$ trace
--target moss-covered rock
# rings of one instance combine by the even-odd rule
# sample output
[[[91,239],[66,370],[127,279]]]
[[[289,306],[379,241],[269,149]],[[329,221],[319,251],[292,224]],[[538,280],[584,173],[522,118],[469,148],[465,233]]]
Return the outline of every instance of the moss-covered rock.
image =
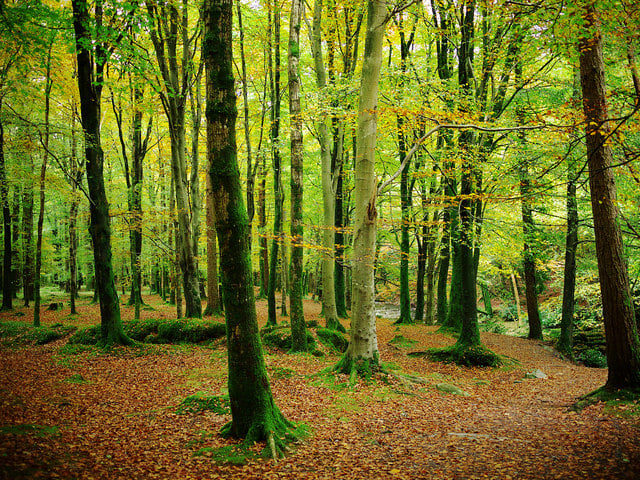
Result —
[[[348,346],[348,340],[339,332],[335,330],[320,327],[316,331],[319,341],[324,345],[328,347],[341,353],[345,352]]]

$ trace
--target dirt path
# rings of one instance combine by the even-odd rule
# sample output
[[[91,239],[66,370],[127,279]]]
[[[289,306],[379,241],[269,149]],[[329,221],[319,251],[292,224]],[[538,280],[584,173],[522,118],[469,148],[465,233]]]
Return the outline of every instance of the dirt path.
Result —
[[[126,349],[109,356],[90,351],[75,355],[62,355],[58,352],[64,341],[38,347],[0,348],[0,478],[321,478],[325,479],[420,478],[616,479],[640,477],[640,418],[610,411],[597,404],[576,415],[567,408],[576,398],[604,384],[607,371],[576,366],[560,359],[543,343],[486,333],[482,340],[496,352],[517,359],[521,364],[501,369],[466,369],[406,356],[407,352],[451,343],[452,339],[436,333],[433,327],[414,326],[396,327],[382,318],[377,324],[382,361],[425,379],[424,384],[408,384],[394,377],[349,388],[342,377],[312,376],[338,360],[337,356],[286,355],[270,352],[267,358],[277,403],[289,419],[309,425],[313,434],[297,447],[296,452],[279,462],[261,461],[242,466],[216,464],[207,456],[193,456],[198,449],[229,444],[216,434],[230,418],[206,412],[178,416],[174,410],[183,398],[196,392],[223,393],[226,382],[226,354],[223,347],[164,346],[141,355],[139,350]],[[434,386],[444,383],[457,386],[471,395],[465,397],[441,392]],[[305,303],[308,320],[319,319],[319,304]],[[524,374],[538,368],[549,377],[545,379],[525,379]],[[94,307],[83,306],[84,316],[75,322],[90,322]],[[149,316],[171,315],[159,307]],[[259,317],[265,317],[265,305],[258,303]],[[404,343],[389,343],[397,335],[403,335]]]

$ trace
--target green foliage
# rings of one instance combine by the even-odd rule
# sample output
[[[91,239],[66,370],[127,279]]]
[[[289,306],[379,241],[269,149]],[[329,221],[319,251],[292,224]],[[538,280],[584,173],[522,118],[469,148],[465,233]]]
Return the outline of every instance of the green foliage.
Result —
[[[514,304],[509,304],[499,308],[496,312],[498,317],[505,321],[517,321],[518,319],[517,310],[517,306]]]
[[[198,392],[185,398],[176,409],[175,413],[180,414],[197,413],[205,411],[211,411],[219,415],[223,415],[230,414],[230,403],[228,395],[221,396],[209,395],[203,392]]]
[[[503,364],[501,357],[485,347],[480,345],[476,345],[468,347],[456,345],[448,347],[427,350],[427,355],[431,360],[449,363],[454,363],[461,366],[472,367],[497,367]]]
[[[607,361],[606,357],[603,353],[598,350],[592,349],[587,349],[577,356],[577,359],[582,362],[585,366],[595,368],[607,368]]]
[[[481,331],[494,333],[499,334],[504,334],[508,331],[504,325],[503,321],[498,318],[492,317],[485,317],[483,321],[479,322],[479,328]]]
[[[339,352],[344,353],[348,346],[348,340],[339,332],[335,330],[319,327],[316,331],[319,340],[322,344]]]
[[[0,435],[33,435],[40,438],[49,437],[55,437],[60,436],[59,427],[55,426],[46,426],[31,424],[20,424],[16,425],[0,426]]]
[[[232,445],[215,448],[207,447],[199,449],[194,455],[197,456],[206,456],[215,462],[219,464],[240,465],[244,465],[259,456],[256,449],[243,443],[236,445]]]

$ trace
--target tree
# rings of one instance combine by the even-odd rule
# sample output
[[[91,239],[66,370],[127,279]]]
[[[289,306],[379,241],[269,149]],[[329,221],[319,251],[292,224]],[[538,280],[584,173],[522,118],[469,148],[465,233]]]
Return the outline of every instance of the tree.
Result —
[[[177,213],[177,240],[176,248],[182,274],[186,312],[187,317],[202,318],[202,311],[197,264],[193,244],[193,238],[188,196],[189,192],[186,163],[185,117],[187,94],[197,69],[192,63],[198,36],[197,28],[194,36],[189,36],[188,11],[186,3],[180,9],[175,1],[159,4],[153,0],[146,4],[153,23],[150,33],[162,79],[164,89],[161,94],[162,103],[169,122],[171,142],[171,163],[174,182]],[[183,49],[178,55],[178,47]]]
[[[596,2],[587,2],[583,9],[584,31],[579,38],[580,75],[585,123],[589,179],[600,284],[602,298],[608,367],[608,377],[605,388],[611,390],[626,388],[640,388],[640,342],[638,338],[638,331],[629,284],[629,279],[623,251],[622,237],[620,228],[616,186],[612,166],[613,154],[608,142],[611,132],[609,124],[602,39]]]
[[[282,213],[284,201],[281,173],[281,158],[279,146],[281,98],[280,91],[281,82],[280,77],[280,5],[278,1],[268,0],[269,18],[269,52],[268,56],[271,102],[271,121],[269,136],[271,144],[272,164],[274,175],[273,181],[274,195],[274,214],[273,235],[271,246],[268,280],[268,326],[277,324],[276,315],[276,303],[275,294],[277,283],[278,250],[282,240],[283,225]],[[271,26],[273,26],[273,38],[271,34]]]
[[[35,260],[34,287],[34,318],[33,323],[35,327],[40,327],[40,310],[41,298],[40,294],[42,250],[43,224],[44,220],[46,177],[47,164],[49,155],[50,125],[50,100],[53,83],[51,75],[51,53],[53,46],[53,39],[47,55],[45,90],[45,110],[44,129],[45,129],[43,142],[44,152],[41,166],[39,186],[39,210],[37,226],[37,234]]]
[[[347,350],[336,368],[340,371],[347,373],[377,370],[379,366],[379,355],[376,331],[374,269],[377,213],[376,204],[377,191],[375,171],[375,152],[377,128],[377,102],[382,54],[382,46],[387,18],[387,4],[385,0],[369,0],[367,6],[368,12],[358,112],[357,143],[355,165],[355,204],[353,246],[353,303],[350,339]]]
[[[303,5],[301,0],[293,0],[289,30],[288,70],[289,92],[289,106],[291,121],[290,134],[291,142],[291,221],[290,230],[292,242],[291,248],[290,289],[290,306],[292,341],[291,351],[307,351],[307,346],[305,322],[303,308],[303,245],[304,241],[303,216],[303,147],[302,120],[300,102],[300,78],[299,71],[300,49],[300,25]]]
[[[104,78],[104,73],[112,48],[105,44],[103,39],[92,37],[90,27],[92,25],[87,0],[73,0],[72,3],[78,72],[77,76],[80,99],[82,127],[84,132],[86,167],[90,209],[90,232],[93,244],[96,287],[99,296],[101,319],[101,341],[105,344],[128,344],[132,341],[126,336],[122,328],[118,298],[114,278],[111,248],[111,232],[108,201],[106,195],[103,173],[103,164],[104,156],[101,144],[100,127],[100,104]],[[102,27],[103,4],[102,0],[97,0],[95,8],[95,26]]]
[[[338,319],[335,282],[335,231],[334,227],[336,202],[337,176],[332,164],[330,131],[326,120],[322,117],[317,123],[322,179],[323,220],[322,239],[322,309],[327,328],[340,329],[341,325]],[[322,91],[327,88],[327,79],[322,50],[322,13],[323,5],[322,0],[315,0],[313,10],[312,36],[311,43],[317,87]]]
[[[202,55],[206,65],[207,117],[207,148],[211,161],[209,173],[216,215],[216,228],[220,250],[227,333],[229,372],[228,383],[232,420],[223,430],[224,435],[245,439],[246,444],[265,440],[272,456],[282,454],[283,438],[292,426],[283,416],[274,402],[266,370],[256,316],[252,277],[248,245],[248,219],[242,196],[235,135],[236,109],[232,58],[232,0],[205,0],[203,9],[205,28]]]

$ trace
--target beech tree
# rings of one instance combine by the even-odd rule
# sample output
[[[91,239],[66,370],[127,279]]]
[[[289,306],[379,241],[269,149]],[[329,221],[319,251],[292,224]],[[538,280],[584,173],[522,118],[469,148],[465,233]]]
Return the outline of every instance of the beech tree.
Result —
[[[376,202],[377,190],[375,171],[375,153],[378,115],[377,108],[380,72],[382,57],[382,46],[387,19],[387,0],[369,0],[367,6],[367,22],[358,111],[357,142],[355,164],[355,204],[353,246],[353,303],[350,339],[347,350],[336,368],[342,372],[347,373],[377,370],[379,366],[379,355],[376,328],[374,263],[375,255],[377,212]]]
[[[262,440],[267,441],[267,447],[273,457],[281,455],[285,436],[293,425],[284,418],[273,399],[266,370],[257,322],[248,244],[248,222],[240,181],[235,132],[237,112],[235,101],[232,48],[232,0],[204,0],[204,14],[205,32],[202,55],[206,65],[207,125],[207,150],[211,160],[209,173],[216,215],[216,228],[220,250],[227,334],[229,369],[228,383],[232,420],[223,430],[224,435],[245,439],[247,444]]]

